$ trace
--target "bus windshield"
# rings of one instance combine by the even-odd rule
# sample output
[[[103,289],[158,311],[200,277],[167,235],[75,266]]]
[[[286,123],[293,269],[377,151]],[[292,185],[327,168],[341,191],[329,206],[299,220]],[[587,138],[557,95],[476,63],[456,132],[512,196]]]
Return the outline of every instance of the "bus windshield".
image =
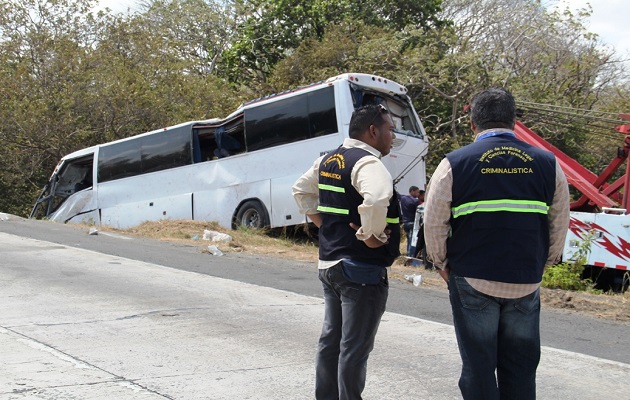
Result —
[[[381,104],[385,106],[391,115],[395,128],[395,133],[424,139],[425,133],[411,104],[403,98],[395,95],[391,95],[374,91],[355,84],[351,86],[355,108],[366,105],[373,104]]]

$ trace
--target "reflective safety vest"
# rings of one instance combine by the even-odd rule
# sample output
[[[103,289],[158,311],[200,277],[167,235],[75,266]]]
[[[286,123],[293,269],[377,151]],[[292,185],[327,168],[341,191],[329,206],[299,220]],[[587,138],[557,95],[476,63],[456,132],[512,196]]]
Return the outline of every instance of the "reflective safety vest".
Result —
[[[350,221],[360,227],[361,223],[358,207],[363,203],[363,198],[351,184],[351,172],[357,161],[364,157],[375,157],[364,149],[340,147],[336,150],[326,155],[319,166],[319,205],[318,210],[322,218],[322,224],[319,230],[319,260],[330,261],[349,259],[385,267],[390,266],[399,255],[400,235],[400,209],[397,195],[395,190],[388,207],[387,214],[387,228],[391,231],[388,245],[374,249],[370,248],[362,241],[357,239],[355,235],[356,231],[350,226]],[[384,182],[383,184],[394,184]]]
[[[548,213],[555,191],[556,160],[552,153],[536,148],[517,139],[510,133],[498,133],[484,138],[451,153],[446,156],[452,168],[453,176],[453,195],[450,221],[452,230],[447,243],[447,256],[451,269],[461,276],[511,283],[536,283],[541,281],[545,263],[548,257],[549,243]]]

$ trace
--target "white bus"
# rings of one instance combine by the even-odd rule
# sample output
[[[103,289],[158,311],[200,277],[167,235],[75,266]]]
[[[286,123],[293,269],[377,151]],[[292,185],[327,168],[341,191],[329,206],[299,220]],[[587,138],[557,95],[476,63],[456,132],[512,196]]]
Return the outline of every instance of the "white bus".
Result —
[[[303,223],[307,218],[300,214],[291,194],[291,186],[317,157],[338,147],[348,135],[349,120],[354,109],[363,105],[381,103],[389,110],[396,128],[396,137],[392,151],[383,161],[398,183],[399,192],[406,193],[411,185],[425,187],[425,156],[428,146],[425,132],[404,86],[378,76],[350,73],[336,76],[314,84],[247,102],[226,118],[189,122],[80,150],[65,156],[61,159],[31,212],[31,218],[46,218],[59,222],[84,223],[122,228],[132,227],[147,221],[166,219],[179,219],[215,221],[225,228],[248,227],[281,227]]]

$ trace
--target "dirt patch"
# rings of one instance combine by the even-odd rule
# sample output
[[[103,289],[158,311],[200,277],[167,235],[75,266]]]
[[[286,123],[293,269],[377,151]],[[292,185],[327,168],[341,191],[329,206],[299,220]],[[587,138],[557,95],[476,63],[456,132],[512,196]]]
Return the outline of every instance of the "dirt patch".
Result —
[[[594,294],[579,292],[574,292],[556,289],[551,289],[541,288],[541,300],[545,306],[581,312],[594,316],[607,319],[626,322],[630,321],[630,297],[628,293],[622,294]]]
[[[317,246],[310,236],[299,230],[275,230],[271,231],[251,230],[227,230],[214,223],[181,220],[148,222],[136,227],[125,230],[102,228],[104,230],[121,232],[127,234],[199,246],[200,252],[208,252],[207,245],[216,245],[223,252],[244,252],[314,263],[318,260]],[[596,294],[541,288],[541,300],[544,307],[569,310],[615,321],[630,321],[630,293],[620,294]],[[407,282],[406,275],[422,274],[422,286],[447,291],[446,285],[437,272],[418,267],[404,265],[405,258],[401,257],[394,264],[391,269],[390,279],[395,279]],[[202,239],[205,230],[221,232],[231,236],[232,240],[228,242],[213,242]]]

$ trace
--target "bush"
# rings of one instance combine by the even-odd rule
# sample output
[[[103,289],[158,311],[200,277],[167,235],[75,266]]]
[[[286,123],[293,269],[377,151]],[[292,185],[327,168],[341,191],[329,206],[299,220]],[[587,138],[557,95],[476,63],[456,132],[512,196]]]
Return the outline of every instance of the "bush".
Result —
[[[571,259],[556,265],[548,267],[543,275],[542,286],[551,289],[560,289],[578,291],[589,290],[593,288],[593,282],[589,279],[582,279],[582,276],[593,239],[592,234],[589,234],[580,245],[577,250],[572,256]]]
[[[591,289],[592,283],[590,279],[582,280],[581,276],[584,266],[581,262],[575,262],[564,262],[547,268],[543,276],[542,282],[542,286],[551,289],[560,289],[578,291]]]

